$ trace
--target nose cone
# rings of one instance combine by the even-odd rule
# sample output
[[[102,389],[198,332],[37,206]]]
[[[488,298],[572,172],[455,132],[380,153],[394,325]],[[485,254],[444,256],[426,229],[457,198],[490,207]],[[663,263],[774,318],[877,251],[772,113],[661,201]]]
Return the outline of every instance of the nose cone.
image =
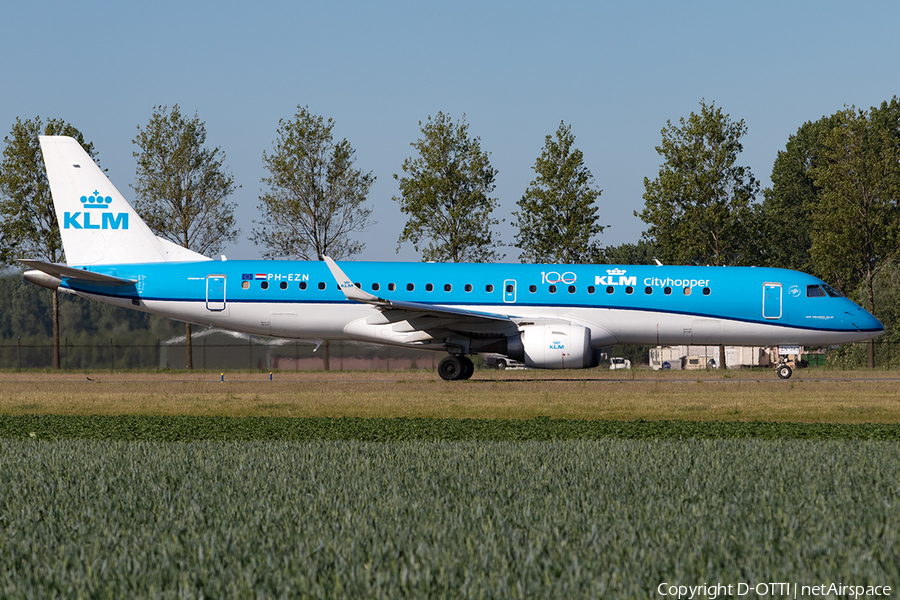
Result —
[[[858,306],[856,308],[856,314],[853,315],[853,324],[861,331],[868,332],[873,334],[869,337],[873,338],[884,333],[884,326],[879,320],[866,310]]]

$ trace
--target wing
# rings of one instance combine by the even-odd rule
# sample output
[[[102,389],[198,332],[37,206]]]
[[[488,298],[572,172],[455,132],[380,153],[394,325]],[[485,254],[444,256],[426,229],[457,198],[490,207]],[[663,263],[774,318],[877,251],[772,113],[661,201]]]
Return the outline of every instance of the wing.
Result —
[[[477,311],[435,304],[397,301],[381,298],[358,288],[336,263],[329,256],[323,258],[346,299],[371,305],[380,311],[381,315],[366,320],[366,325],[373,326],[390,325],[393,332],[404,333],[404,343],[419,344],[436,344],[447,343],[459,346],[460,338],[471,340],[480,340],[480,345],[489,344],[491,340],[503,340],[517,332],[524,318],[514,315]]]

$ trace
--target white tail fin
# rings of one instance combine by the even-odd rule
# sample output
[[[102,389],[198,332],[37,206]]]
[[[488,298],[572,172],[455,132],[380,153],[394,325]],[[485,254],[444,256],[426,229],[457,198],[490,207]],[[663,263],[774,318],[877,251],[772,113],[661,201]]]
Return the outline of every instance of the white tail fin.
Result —
[[[156,236],[142,220],[102,171],[74,138],[63,136],[40,136],[40,142],[68,265],[126,264],[130,263],[211,260],[204,256]]]

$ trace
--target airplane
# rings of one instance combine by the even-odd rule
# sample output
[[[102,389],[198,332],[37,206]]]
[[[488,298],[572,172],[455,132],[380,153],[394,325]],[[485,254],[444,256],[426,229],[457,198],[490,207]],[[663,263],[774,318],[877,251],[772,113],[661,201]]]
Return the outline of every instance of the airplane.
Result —
[[[26,281],[68,294],[203,325],[252,334],[315,341],[352,340],[448,353],[437,366],[444,380],[470,379],[474,370],[470,354],[501,353],[534,369],[588,368],[597,365],[600,348],[618,344],[659,345],[829,345],[871,340],[885,331],[879,320],[818,278],[799,272],[774,268],[642,265],[472,264],[373,262],[336,262],[325,255],[321,261],[214,260],[156,236],[75,139],[63,136],[42,136],[40,142],[68,264],[21,260],[31,269],[24,274]],[[783,361],[776,366],[777,375],[786,380],[793,372]]]

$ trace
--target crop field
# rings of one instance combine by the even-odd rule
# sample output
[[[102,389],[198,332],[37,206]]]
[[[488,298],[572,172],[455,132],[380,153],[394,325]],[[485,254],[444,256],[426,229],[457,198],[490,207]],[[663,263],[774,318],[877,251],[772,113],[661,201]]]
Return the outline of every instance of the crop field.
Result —
[[[0,373],[0,598],[185,598],[654,598],[658,584],[789,582],[900,586],[900,380],[891,372],[835,373],[778,382],[771,373],[689,374],[519,371],[515,373],[480,372],[469,382],[442,382],[429,373],[274,373],[226,373],[224,384],[219,373]]]
[[[900,446],[895,443],[855,441],[699,440],[613,440],[504,442],[153,442],[0,440],[0,597],[49,597],[522,598],[650,598],[660,583],[834,581],[887,585],[900,583]]]

